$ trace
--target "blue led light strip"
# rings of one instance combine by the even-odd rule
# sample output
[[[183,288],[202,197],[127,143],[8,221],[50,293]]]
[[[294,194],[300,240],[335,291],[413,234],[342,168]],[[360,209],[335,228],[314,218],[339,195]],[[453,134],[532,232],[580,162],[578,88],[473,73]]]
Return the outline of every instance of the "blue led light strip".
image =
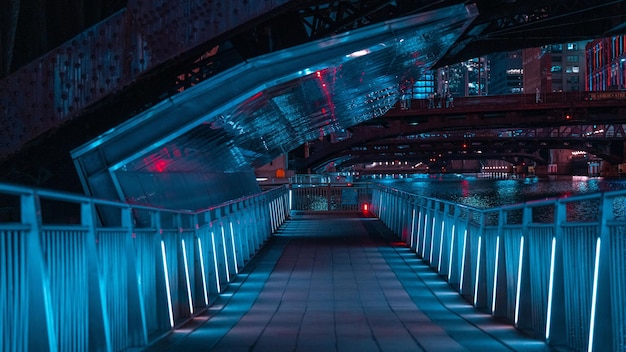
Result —
[[[549,339],[550,335],[551,323],[552,307],[553,291],[554,281],[555,259],[555,252],[556,238],[553,237],[552,239],[550,267],[548,299],[547,314],[546,328],[545,335],[546,339]]]
[[[452,271],[453,259],[455,243],[455,225],[452,226],[451,237],[450,247],[449,256],[448,277],[448,280],[450,280]]]
[[[463,289],[464,278],[466,259],[466,255],[467,235],[468,234],[467,229],[464,232],[463,246],[462,251],[462,261],[461,265],[460,282],[460,288],[459,290],[462,295]]]
[[[208,305],[208,296],[206,278],[204,262],[203,254],[202,243],[200,238],[197,238],[198,247],[199,251],[199,256],[201,268],[201,274],[203,286],[202,285],[204,298],[205,305]]]
[[[599,269],[600,249],[601,240],[598,236],[596,243],[596,248],[594,270],[593,285],[591,314],[589,335],[588,352],[594,351],[593,350],[594,335],[595,325],[596,310],[597,298],[598,274]]]
[[[213,253],[214,265],[215,274],[216,280],[217,292],[220,293],[221,291],[221,287],[219,275],[217,258],[215,241],[214,236],[215,238],[214,232],[211,232],[211,237]]]
[[[235,236],[232,222],[230,222],[230,228],[232,243],[233,257],[235,272],[235,274],[239,274],[238,273],[237,256],[236,253]]]
[[[166,291],[168,308],[170,325],[172,327],[174,327],[174,323],[172,302],[169,279],[169,274],[167,264],[166,252],[165,247],[164,241],[161,241],[161,245],[162,259],[164,271]]]
[[[520,250],[518,267],[517,284],[516,294],[515,313],[515,324],[518,325],[519,316],[520,302],[521,288],[522,268],[524,252],[524,236],[521,236],[520,243]]]
[[[496,241],[496,249],[495,256],[493,285],[492,298],[492,313],[495,313],[496,307],[497,288],[498,276],[498,268],[500,241],[500,236],[497,236]]]
[[[189,273],[187,255],[185,245],[185,241],[183,238],[181,241],[181,245],[183,253],[183,258],[185,273],[186,285],[188,298],[190,313],[192,314],[194,313],[192,296],[190,284]]]
[[[474,297],[474,305],[476,305],[478,300],[479,278],[480,270],[481,258],[482,240],[482,236],[479,236],[478,241],[477,262],[475,276]]]

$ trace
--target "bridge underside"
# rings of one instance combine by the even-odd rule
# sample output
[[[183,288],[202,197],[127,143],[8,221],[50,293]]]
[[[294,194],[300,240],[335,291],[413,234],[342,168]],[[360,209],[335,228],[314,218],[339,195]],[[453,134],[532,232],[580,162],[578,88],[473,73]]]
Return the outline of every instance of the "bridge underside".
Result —
[[[197,202],[189,200],[209,194],[214,201],[256,191],[251,169],[305,142],[382,115],[398,99],[397,88],[405,77],[417,78],[425,70],[492,52],[624,33],[624,2],[588,0],[571,2],[545,1],[473,0],[469,15],[463,1],[398,0],[338,1],[193,2],[188,0],[171,1],[165,6],[130,0],[124,9],[28,65],[0,81],[0,170],[0,177],[9,181],[76,190],[69,151],[73,150],[83,187],[91,195],[164,205],[193,208]],[[89,147],[75,148],[112,128]],[[171,191],[166,185],[184,185],[186,190]],[[183,201],[172,201],[170,193],[183,194]],[[10,28],[12,22],[1,22],[0,29]],[[175,120],[155,117],[174,114]],[[238,194],[230,193],[232,188],[241,188]],[[133,122],[119,125],[134,115]],[[197,188],[199,181],[210,186]]]
[[[195,210],[207,204],[213,204],[259,192],[252,170],[308,141],[383,115],[395,104],[399,96],[399,85],[408,77],[417,77],[434,65],[464,31],[477,14],[474,7],[458,5],[374,25],[330,38],[308,43],[289,50],[269,54],[250,60],[174,96],[72,152],[84,186],[90,195],[181,209]]]

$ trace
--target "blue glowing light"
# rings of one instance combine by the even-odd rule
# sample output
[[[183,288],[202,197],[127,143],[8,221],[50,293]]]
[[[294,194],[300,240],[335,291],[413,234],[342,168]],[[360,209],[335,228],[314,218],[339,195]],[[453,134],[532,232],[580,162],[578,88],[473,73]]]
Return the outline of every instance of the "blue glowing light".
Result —
[[[420,246],[421,233],[422,229],[422,213],[420,210],[418,214],[417,227],[417,232],[416,239],[415,252],[417,253]]]
[[[551,322],[552,309],[553,289],[554,284],[555,256],[555,252],[556,238],[552,238],[550,267],[549,282],[548,302],[547,309],[547,316],[545,336],[547,340],[550,336]]]
[[[206,278],[204,262],[202,244],[201,240],[198,236],[197,240],[198,246],[201,271],[203,293],[205,305],[208,305],[208,296]]]
[[[224,255],[225,261],[226,279],[228,283],[230,280],[230,276],[228,264],[228,260],[227,247],[225,237],[225,233],[223,225],[221,225],[221,230],[222,244]]]
[[[520,299],[521,291],[522,268],[524,252],[524,236],[521,236],[520,243],[520,250],[518,267],[517,284],[516,292],[515,315],[515,325],[517,325],[519,320]]]
[[[450,280],[452,271],[453,259],[455,243],[455,224],[453,224],[451,234],[451,238],[449,256],[448,276],[448,280]]]
[[[431,228],[430,245],[429,264],[432,264],[433,260],[433,253],[434,241],[435,223],[435,217],[433,216]]]
[[[235,235],[232,222],[230,222],[230,228],[232,243],[233,259],[234,263],[235,273],[238,274],[237,256],[236,254]]]
[[[171,292],[170,290],[169,275],[167,263],[166,252],[164,241],[161,241],[161,247],[163,267],[164,273],[166,290],[168,309],[170,325],[172,327],[174,327],[173,309],[172,304]]]
[[[410,243],[410,248],[413,249],[414,238],[415,228],[415,220],[416,210],[417,209],[413,208],[411,220],[411,224]]]
[[[497,236],[496,241],[496,249],[495,256],[493,285],[492,300],[492,313],[495,313],[496,307],[497,288],[498,276],[498,271],[500,244],[500,236]]]
[[[475,276],[474,297],[474,305],[476,305],[478,300],[479,279],[481,259],[482,241],[482,236],[479,236],[478,241],[477,262]]]
[[[214,232],[211,232],[211,238],[212,246],[213,252],[212,250],[213,255],[214,267],[216,280],[217,292],[220,293],[221,291],[221,287],[219,275],[218,264],[216,249]]]
[[[599,268],[600,250],[601,239],[599,237],[597,238],[596,247],[593,282],[592,301],[591,314],[589,335],[588,352],[591,352],[593,349],[594,336],[595,324],[596,311],[597,297],[598,275]]]
[[[461,265],[460,286],[460,291],[462,294],[463,290],[464,276],[465,271],[466,257],[467,233],[468,235],[467,229],[464,232],[464,236],[462,250],[462,261]]]
[[[442,220],[441,226],[441,230],[440,241],[439,250],[438,257],[439,255],[438,262],[438,267],[437,271],[439,272],[441,271],[441,267],[443,254],[443,250],[444,234],[445,224]]]
[[[183,259],[185,272],[186,286],[188,298],[188,300],[190,312],[192,314],[194,313],[192,296],[190,284],[189,273],[187,255],[185,245],[185,240],[183,239],[181,240],[181,244],[183,255]]]
[[[424,219],[424,225],[422,241],[422,257],[424,257],[426,244],[426,229],[428,221],[428,214],[425,214]]]

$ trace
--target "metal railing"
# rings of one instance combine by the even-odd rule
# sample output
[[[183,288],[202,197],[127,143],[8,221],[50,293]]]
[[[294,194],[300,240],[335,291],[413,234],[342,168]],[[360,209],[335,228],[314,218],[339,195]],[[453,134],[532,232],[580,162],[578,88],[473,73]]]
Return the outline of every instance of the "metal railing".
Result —
[[[626,191],[619,191],[537,201],[489,209],[480,209],[443,200],[419,196],[378,184],[374,190],[371,210],[420,257],[462,295],[473,302],[474,306],[489,311],[493,316],[505,318],[518,328],[531,332],[553,346],[563,346],[580,351],[624,351],[626,347]]]
[[[372,190],[372,185],[367,182],[362,182],[352,183],[350,179],[340,176],[297,175],[291,179],[290,200],[290,205],[292,210],[310,211],[334,211],[357,212],[363,210],[363,206],[371,202]]]
[[[235,200],[197,212],[177,211],[121,203],[50,191],[0,184],[0,315],[0,351],[122,351],[131,347],[144,346],[155,338],[184,323],[208,307],[212,299],[223,290],[243,266],[288,217],[288,192],[286,187],[280,187],[252,196]],[[97,214],[105,210],[119,212],[119,223],[103,225]]]

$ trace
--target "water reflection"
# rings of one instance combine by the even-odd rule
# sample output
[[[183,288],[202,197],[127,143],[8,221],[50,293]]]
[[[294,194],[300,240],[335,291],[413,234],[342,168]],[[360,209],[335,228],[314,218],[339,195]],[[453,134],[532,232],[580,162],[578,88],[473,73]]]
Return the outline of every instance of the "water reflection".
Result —
[[[442,176],[432,177],[381,180],[382,183],[416,194],[450,200],[482,208],[486,208],[535,200],[575,195],[580,194],[626,189],[626,180],[614,179],[592,178],[576,176],[571,177],[529,178],[500,180],[470,177],[452,176],[446,177]]]

